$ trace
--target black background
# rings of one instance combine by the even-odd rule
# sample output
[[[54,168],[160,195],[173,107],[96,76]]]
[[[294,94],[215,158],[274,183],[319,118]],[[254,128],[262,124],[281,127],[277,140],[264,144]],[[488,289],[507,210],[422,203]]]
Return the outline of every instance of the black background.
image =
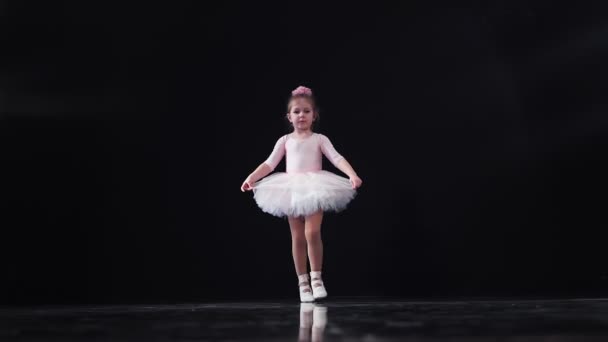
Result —
[[[601,2],[566,3],[546,1],[442,2],[410,1],[406,4],[316,5],[310,3],[205,5],[182,2],[161,3],[49,2],[11,1],[2,4],[0,91],[2,168],[1,205],[2,304],[178,302],[298,298],[287,222],[259,211],[250,194],[238,190],[245,177],[269,155],[277,138],[289,131],[284,118],[288,93],[300,84],[314,89],[322,113],[317,131],[327,135],[365,181],[346,212],[324,216],[324,280],[333,296],[396,296],[405,298],[528,296],[580,297],[605,295],[608,284],[607,255],[603,236],[608,222],[605,215],[607,133],[608,7]],[[340,173],[326,160],[326,169]]]

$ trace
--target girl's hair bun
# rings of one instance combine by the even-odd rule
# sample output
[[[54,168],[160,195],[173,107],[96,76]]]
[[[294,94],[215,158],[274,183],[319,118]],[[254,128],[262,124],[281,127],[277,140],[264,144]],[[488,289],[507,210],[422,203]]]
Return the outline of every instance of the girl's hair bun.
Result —
[[[292,96],[302,96],[300,95],[308,96],[312,96],[312,91],[311,89],[304,86],[299,86],[294,90],[292,92]]]

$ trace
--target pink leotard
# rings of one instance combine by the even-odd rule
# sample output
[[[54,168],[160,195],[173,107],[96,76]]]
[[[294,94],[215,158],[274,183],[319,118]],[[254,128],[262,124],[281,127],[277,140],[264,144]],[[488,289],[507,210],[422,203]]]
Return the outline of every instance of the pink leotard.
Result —
[[[285,135],[278,139],[272,152],[265,162],[273,171],[286,154],[286,172],[291,173],[317,171],[322,170],[322,154],[324,154],[332,163],[336,167],[343,158],[335,149],[330,141],[325,135],[318,133],[314,133],[308,137],[302,139],[294,137],[291,134]]]

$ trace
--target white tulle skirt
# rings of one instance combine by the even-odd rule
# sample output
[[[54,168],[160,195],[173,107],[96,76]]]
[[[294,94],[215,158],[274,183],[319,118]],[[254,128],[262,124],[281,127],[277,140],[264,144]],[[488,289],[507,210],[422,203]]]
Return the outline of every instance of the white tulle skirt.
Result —
[[[348,179],[324,170],[311,172],[293,173],[277,172],[266,177],[256,183],[253,188],[254,198],[258,206],[265,212],[278,217],[293,216],[305,216],[320,210],[338,212],[346,208],[349,202],[355,197],[356,193]]]

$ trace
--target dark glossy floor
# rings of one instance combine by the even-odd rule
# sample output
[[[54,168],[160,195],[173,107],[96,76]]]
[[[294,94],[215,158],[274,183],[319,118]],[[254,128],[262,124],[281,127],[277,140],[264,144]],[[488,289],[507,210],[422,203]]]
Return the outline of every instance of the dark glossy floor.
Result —
[[[446,301],[394,301],[376,298],[340,298],[316,304],[302,304],[295,302],[249,302],[164,305],[96,306],[0,308],[0,341],[241,341],[502,341],[608,341],[608,299],[542,300],[508,301],[504,300]]]

